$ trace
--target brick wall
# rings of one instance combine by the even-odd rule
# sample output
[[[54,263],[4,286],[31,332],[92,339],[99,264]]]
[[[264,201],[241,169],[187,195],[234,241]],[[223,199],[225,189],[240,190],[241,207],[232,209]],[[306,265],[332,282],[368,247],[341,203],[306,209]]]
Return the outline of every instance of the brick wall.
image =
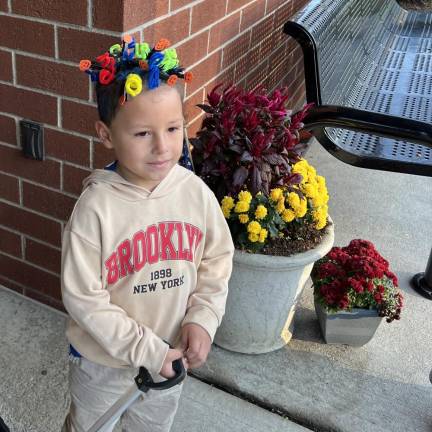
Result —
[[[298,108],[303,103],[304,93],[302,58],[299,47],[281,32],[284,22],[309,0],[156,0],[149,2],[142,0],[80,0],[68,1],[46,0],[0,0],[0,283],[25,295],[60,309],[61,303],[59,278],[62,231],[81,189],[81,181],[95,168],[101,168],[113,159],[113,154],[98,143],[94,129],[97,113],[88,78],[76,68],[80,58],[96,57],[126,33],[133,34],[137,40],[154,43],[161,37],[167,37],[177,49],[181,63],[194,73],[194,80],[186,88],[185,112],[188,123],[188,136],[193,137],[200,126],[203,114],[194,105],[203,102],[206,92],[219,82],[235,82],[249,89],[262,82],[268,89],[287,84],[291,92],[291,106]],[[23,118],[44,124],[46,160],[42,162],[23,158],[19,141],[19,122]],[[142,4],[152,5],[143,9]]]

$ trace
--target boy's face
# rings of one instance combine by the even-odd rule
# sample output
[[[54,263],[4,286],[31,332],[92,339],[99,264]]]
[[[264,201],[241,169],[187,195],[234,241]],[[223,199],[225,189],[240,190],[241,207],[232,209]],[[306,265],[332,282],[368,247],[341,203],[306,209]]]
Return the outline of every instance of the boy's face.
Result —
[[[145,89],[137,96],[133,98],[129,97],[127,102],[118,110],[109,128],[102,121],[97,121],[95,126],[99,136],[106,147],[114,149],[118,161],[117,172],[128,181],[135,184],[152,190],[162,181],[179,159],[181,155],[183,142],[183,116],[182,103],[179,92],[175,89],[166,85],[161,85],[155,89],[149,90]]]

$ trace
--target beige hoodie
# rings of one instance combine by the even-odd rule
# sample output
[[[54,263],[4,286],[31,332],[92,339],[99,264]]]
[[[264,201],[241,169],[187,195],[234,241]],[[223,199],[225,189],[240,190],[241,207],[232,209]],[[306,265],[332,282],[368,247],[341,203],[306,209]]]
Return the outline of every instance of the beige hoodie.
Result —
[[[212,340],[224,314],[234,249],[228,227],[215,196],[199,177],[177,164],[156,188],[151,192],[124,179],[114,171],[96,169],[84,182],[84,189],[77,202],[63,234],[61,279],[63,302],[70,316],[66,332],[68,340],[81,355],[94,362],[113,367],[145,366],[151,373],[159,373],[169,347],[164,340],[174,344],[178,343],[181,326],[187,323],[197,323],[208,332]]]

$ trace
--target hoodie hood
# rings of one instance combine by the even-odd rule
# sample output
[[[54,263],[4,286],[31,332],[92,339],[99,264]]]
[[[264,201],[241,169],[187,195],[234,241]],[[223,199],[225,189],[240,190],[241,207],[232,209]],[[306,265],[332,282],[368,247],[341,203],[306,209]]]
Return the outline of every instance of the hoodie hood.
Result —
[[[88,177],[83,180],[83,191],[91,185],[99,185],[110,190],[110,193],[117,195],[121,198],[130,201],[138,201],[144,199],[150,199],[162,197],[174,191],[194,173],[176,164],[170,171],[166,177],[151,191],[141,186],[136,185],[130,182],[117,173],[113,168],[99,169],[95,169]]]

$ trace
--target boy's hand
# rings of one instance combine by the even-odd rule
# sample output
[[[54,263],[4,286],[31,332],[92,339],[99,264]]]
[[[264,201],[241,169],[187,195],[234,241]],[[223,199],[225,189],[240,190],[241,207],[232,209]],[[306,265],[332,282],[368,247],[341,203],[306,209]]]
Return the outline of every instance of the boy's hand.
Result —
[[[178,349],[169,349],[162,367],[159,373],[163,377],[168,379],[173,377],[175,376],[175,372],[172,367],[172,362],[183,357],[183,351],[182,351]],[[185,367],[186,367],[186,363],[184,362]]]
[[[188,365],[191,368],[199,368],[206,360],[211,347],[211,338],[205,329],[198,324],[190,323],[182,326],[181,348],[184,350]]]

